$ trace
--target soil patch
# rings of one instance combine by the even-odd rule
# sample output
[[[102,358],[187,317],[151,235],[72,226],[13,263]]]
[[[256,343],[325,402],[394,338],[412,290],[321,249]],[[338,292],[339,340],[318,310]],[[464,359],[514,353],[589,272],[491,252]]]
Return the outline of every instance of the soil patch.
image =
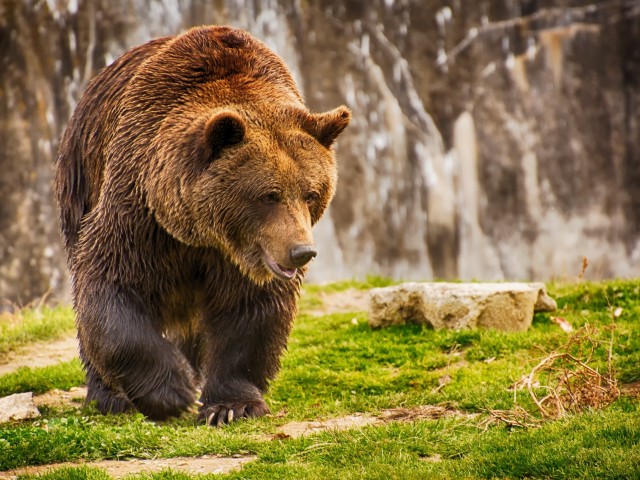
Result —
[[[369,307],[369,290],[346,289],[348,290],[328,293],[320,293],[320,299],[322,302],[322,308],[312,310],[308,313],[312,315],[319,316],[336,313],[368,311]]]
[[[87,394],[87,387],[74,387],[67,391],[55,389],[40,395],[34,396],[33,400],[36,406],[57,407],[79,407],[83,405]]]
[[[78,344],[77,340],[74,336],[51,342],[32,344],[8,355],[7,360],[0,363],[0,375],[4,375],[12,372],[22,367],[38,368],[57,364],[58,363],[72,360],[78,356]]]
[[[437,419],[450,416],[474,417],[475,415],[462,412],[448,406],[436,405],[426,405],[408,408],[395,408],[384,410],[377,416],[360,413],[322,421],[310,421],[290,422],[278,428],[277,432],[272,439],[277,439],[295,438],[325,431],[336,430],[345,430],[355,428],[360,428],[371,425],[379,425],[394,421],[404,421],[408,422],[426,419]]]
[[[640,381],[624,384],[619,385],[620,392],[624,396],[636,397],[640,397]]]
[[[290,422],[279,428],[274,438],[277,439],[296,438],[313,434],[329,430],[345,430],[353,428],[359,428],[380,423],[379,418],[364,414],[356,414],[333,419],[329,419],[325,421],[302,421]]]

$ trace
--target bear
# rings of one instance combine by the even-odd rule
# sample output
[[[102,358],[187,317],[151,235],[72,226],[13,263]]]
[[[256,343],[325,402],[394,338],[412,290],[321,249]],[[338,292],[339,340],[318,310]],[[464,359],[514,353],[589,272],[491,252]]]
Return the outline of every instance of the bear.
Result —
[[[214,426],[270,413],[263,396],[277,373],[297,311],[299,291],[309,263],[318,254],[311,232],[334,196],[337,178],[334,141],[350,122],[351,112],[345,105],[320,114],[308,110],[286,64],[264,44],[245,31],[227,26],[202,26],[132,48],[100,72],[86,87],[62,136],[55,164],[54,191],[59,208],[61,229],[69,267],[81,359],[86,376],[88,400],[104,414],[136,410],[153,420],[163,420],[193,409],[199,392],[198,420]]]

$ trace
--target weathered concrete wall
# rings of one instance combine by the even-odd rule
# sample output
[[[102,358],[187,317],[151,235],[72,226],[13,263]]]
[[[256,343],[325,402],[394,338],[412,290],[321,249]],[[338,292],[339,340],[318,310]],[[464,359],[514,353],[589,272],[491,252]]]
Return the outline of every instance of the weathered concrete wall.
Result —
[[[354,111],[354,121],[339,143],[340,179],[336,200],[316,231],[320,254],[311,272],[312,280],[326,280],[372,274],[409,278],[545,279],[554,276],[575,276],[585,255],[589,260],[591,277],[639,275],[640,256],[640,1],[585,2],[556,0],[501,0],[476,2],[421,0],[344,1],[340,0],[193,0],[182,2],[144,0],[51,1],[0,0],[0,300],[25,303],[49,291],[63,296],[68,290],[51,191],[51,168],[59,137],[82,89],[95,72],[129,47],[160,35],[174,34],[194,24],[228,23],[247,28],[286,58],[312,107],[320,111],[345,102]]]

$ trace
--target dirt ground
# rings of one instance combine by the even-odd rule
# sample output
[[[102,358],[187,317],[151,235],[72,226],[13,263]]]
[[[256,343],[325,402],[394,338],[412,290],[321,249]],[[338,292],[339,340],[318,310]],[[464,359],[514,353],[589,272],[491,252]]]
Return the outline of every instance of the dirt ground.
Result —
[[[4,375],[12,372],[22,367],[28,367],[35,368],[48,366],[63,362],[69,361],[78,356],[78,344],[75,335],[48,343],[36,343],[12,353],[0,361],[0,375]]]
[[[346,416],[320,421],[310,421],[290,422],[280,427],[274,438],[296,438],[324,431],[335,430],[345,430],[355,428],[360,428],[371,425],[378,425],[390,422],[414,421],[424,419],[437,419],[450,416],[465,417],[472,417],[473,415],[464,413],[455,409],[439,405],[425,405],[409,408],[395,408],[384,410],[375,416],[368,414],[358,413]]]
[[[369,292],[365,290],[348,289],[344,291],[328,293],[321,293],[320,298],[322,302],[322,307],[311,311],[310,314],[319,316],[336,313],[354,312],[367,311],[369,307]]]

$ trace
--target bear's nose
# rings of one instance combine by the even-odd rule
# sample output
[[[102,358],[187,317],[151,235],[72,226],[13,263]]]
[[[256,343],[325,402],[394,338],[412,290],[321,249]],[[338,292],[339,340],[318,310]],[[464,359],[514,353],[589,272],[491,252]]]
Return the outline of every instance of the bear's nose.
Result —
[[[313,258],[318,254],[313,245],[300,245],[295,247],[290,250],[290,259],[293,264],[297,267],[301,267],[305,265]]]

